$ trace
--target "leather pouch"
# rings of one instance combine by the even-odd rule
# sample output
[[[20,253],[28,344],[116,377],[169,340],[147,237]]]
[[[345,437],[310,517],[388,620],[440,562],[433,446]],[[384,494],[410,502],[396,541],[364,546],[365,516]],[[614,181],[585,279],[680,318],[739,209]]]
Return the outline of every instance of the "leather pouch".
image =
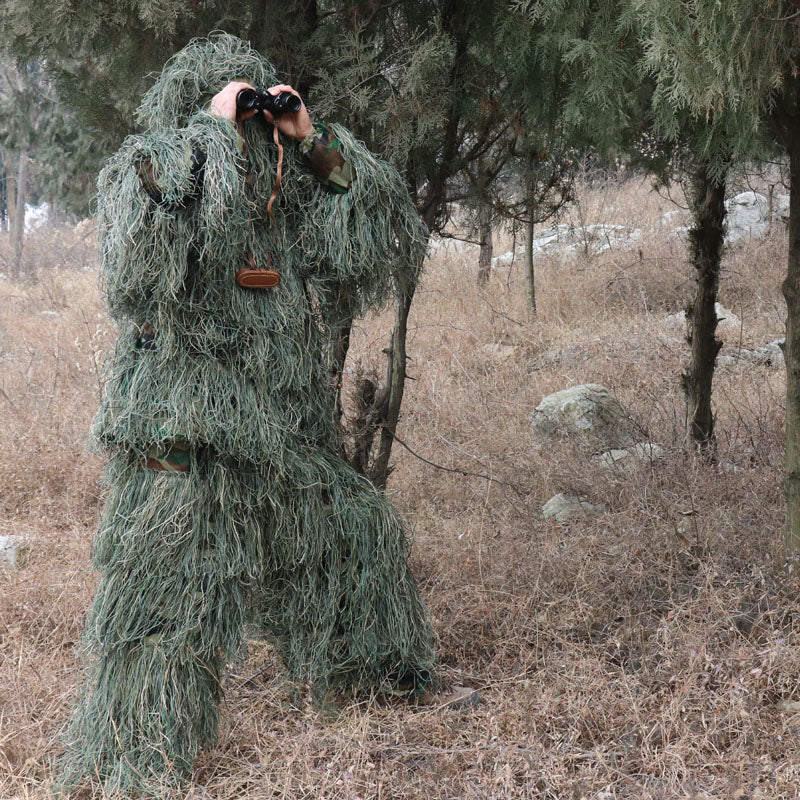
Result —
[[[243,288],[248,288],[263,289],[276,287],[280,282],[280,275],[276,270],[270,269],[242,268],[236,271],[235,277],[237,284]]]

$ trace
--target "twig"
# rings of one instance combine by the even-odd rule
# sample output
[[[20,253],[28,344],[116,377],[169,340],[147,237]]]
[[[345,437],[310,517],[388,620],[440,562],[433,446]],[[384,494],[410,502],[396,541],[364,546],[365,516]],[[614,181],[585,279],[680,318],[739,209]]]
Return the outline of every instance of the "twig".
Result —
[[[525,327],[525,323],[521,322],[498,310],[490,303],[485,294],[481,296],[482,301],[488,306],[492,313],[505,319],[519,326]]]
[[[416,458],[433,467],[440,470],[465,476],[477,477],[492,482],[509,487],[514,490],[518,497],[523,500],[525,497],[516,484],[506,482],[489,475],[456,468],[447,467],[436,463],[420,455],[392,432],[387,430],[391,435],[394,440]]]
[[[0,387],[0,395],[5,398],[8,403],[15,412],[19,413],[19,410],[5,391]]]

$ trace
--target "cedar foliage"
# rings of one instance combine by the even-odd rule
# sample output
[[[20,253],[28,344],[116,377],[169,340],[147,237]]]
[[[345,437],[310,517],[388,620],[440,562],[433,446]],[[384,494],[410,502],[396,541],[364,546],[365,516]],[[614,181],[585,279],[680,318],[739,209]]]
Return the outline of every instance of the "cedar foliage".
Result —
[[[708,170],[712,177],[722,177],[728,161],[765,149],[764,141],[769,139],[785,151],[789,159],[790,187],[789,251],[783,291],[787,306],[786,364],[787,374],[786,416],[786,446],[787,548],[796,553],[800,548],[800,87],[796,66],[800,51],[800,32],[796,4],[787,0],[735,0],[721,4],[692,0],[678,5],[665,0],[645,3],[639,0],[635,4],[643,25],[643,39],[648,62],[658,78],[657,99],[713,124],[707,125]],[[714,146],[719,129],[726,132],[726,148]]]

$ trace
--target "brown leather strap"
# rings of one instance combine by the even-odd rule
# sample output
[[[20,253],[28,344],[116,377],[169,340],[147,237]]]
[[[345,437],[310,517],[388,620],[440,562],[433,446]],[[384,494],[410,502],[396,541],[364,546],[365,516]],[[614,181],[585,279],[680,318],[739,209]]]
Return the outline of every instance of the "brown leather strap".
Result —
[[[243,288],[272,288],[280,284],[280,275],[276,270],[271,269],[272,257],[270,252],[267,257],[267,269],[262,269],[257,267],[252,249],[248,249],[248,255],[249,269],[245,268],[239,269],[235,276],[237,284]],[[276,181],[267,205],[267,212],[274,225],[275,220],[272,208],[280,187],[282,176],[282,168],[284,149],[280,141],[278,128],[273,125],[273,139],[278,149],[278,159],[276,171]],[[253,186],[253,179],[249,167],[247,143],[243,131],[243,122],[237,113],[236,121],[238,132],[243,144],[243,156],[246,167],[246,180],[249,186]]]
[[[282,174],[282,168],[284,149],[280,141],[278,128],[273,125],[273,140],[278,149],[278,159],[276,171],[276,181],[270,198],[267,207],[268,214],[274,224],[275,220],[272,207],[277,196],[281,184]]]

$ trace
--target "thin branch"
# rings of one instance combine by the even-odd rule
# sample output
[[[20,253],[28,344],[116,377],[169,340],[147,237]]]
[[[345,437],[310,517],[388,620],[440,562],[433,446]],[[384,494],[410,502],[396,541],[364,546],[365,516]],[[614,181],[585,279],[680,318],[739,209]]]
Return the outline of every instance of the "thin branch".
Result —
[[[476,477],[508,487],[514,490],[514,491],[520,499],[525,499],[525,496],[516,484],[507,482],[486,474],[478,473],[458,468],[451,468],[436,463],[420,455],[392,432],[385,428],[395,440],[412,455],[421,461],[439,470],[471,477]]]

